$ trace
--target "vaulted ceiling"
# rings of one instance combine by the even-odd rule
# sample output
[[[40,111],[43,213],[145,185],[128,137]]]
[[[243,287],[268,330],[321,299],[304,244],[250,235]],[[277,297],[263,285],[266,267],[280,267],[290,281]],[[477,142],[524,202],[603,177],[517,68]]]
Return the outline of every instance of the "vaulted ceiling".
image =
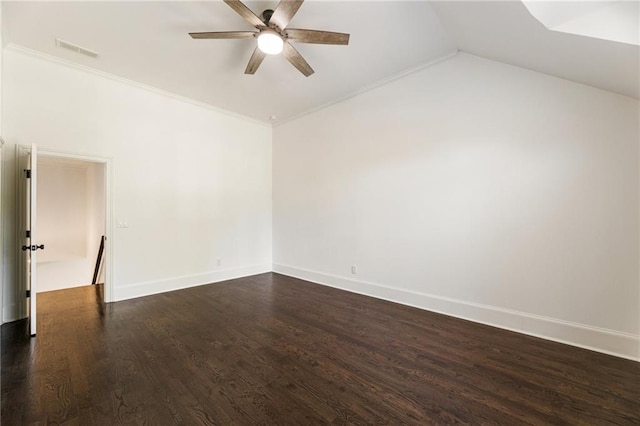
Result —
[[[616,42],[550,30],[533,17],[521,1],[475,2],[458,2],[454,1],[433,4],[442,23],[454,40],[459,49],[470,53],[611,91],[636,98],[640,97],[640,46]]]
[[[520,1],[472,2],[384,1],[342,1],[306,0],[289,26],[351,33],[349,46],[301,44],[295,46],[317,72],[307,79],[280,56],[267,57],[255,75],[244,75],[244,68],[255,46],[255,40],[192,40],[188,32],[246,30],[253,29],[222,1],[94,2],[2,2],[3,42],[77,63],[199,101],[265,122],[286,120],[341,99],[447,56],[458,50],[561,77],[637,98],[640,92],[638,79],[640,48],[633,45],[606,41],[548,30],[531,15]],[[99,53],[95,59],[55,46],[56,37]],[[277,5],[277,1],[246,1],[255,14]]]

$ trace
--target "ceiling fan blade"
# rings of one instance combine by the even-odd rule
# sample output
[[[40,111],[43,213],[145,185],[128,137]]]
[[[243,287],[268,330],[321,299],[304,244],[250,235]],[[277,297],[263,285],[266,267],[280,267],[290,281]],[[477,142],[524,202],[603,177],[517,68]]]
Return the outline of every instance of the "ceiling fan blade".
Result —
[[[307,77],[314,73],[314,71],[306,61],[296,49],[292,45],[285,41],[283,48],[283,56],[295,67],[302,73]]]
[[[257,16],[246,6],[242,2],[238,0],[223,0],[228,5],[241,16],[249,23],[253,26],[257,28],[261,27],[265,27],[264,22]]]
[[[302,4],[304,0],[281,0],[274,11],[268,23],[274,24],[282,30],[287,26]]]
[[[260,66],[266,55],[266,54],[256,47],[253,53],[245,70],[245,74],[255,74],[259,66]]]
[[[292,41],[304,43],[324,44],[339,45],[348,45],[349,42],[350,34],[315,30],[295,29],[289,28],[285,30],[288,39]]]
[[[230,31],[226,32],[204,32],[188,33],[194,39],[237,39],[254,38],[257,32],[247,31]]]

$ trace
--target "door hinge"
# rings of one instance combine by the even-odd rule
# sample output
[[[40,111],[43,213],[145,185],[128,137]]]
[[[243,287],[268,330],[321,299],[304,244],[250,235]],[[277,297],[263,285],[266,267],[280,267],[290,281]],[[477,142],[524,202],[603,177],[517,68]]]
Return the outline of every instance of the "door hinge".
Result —
[[[31,170],[29,169],[24,169],[25,174],[27,179],[30,179],[31,177]]]
[[[26,230],[26,238],[30,238],[31,237],[31,233],[30,230]]]
[[[31,292],[30,290],[26,290],[26,297],[29,298],[31,297]]]

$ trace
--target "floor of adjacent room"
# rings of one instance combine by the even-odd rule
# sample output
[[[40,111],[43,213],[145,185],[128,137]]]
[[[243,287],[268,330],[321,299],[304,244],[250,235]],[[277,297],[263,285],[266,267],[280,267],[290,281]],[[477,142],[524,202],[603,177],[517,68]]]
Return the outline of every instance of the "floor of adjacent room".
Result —
[[[101,303],[100,286],[87,286],[38,294],[38,337],[28,338],[25,320],[2,325],[2,424],[56,424],[108,425],[124,423],[151,424],[436,424],[461,422],[479,424],[637,424],[640,420],[640,367],[639,363],[331,288],[274,273],[270,273],[109,304]]]

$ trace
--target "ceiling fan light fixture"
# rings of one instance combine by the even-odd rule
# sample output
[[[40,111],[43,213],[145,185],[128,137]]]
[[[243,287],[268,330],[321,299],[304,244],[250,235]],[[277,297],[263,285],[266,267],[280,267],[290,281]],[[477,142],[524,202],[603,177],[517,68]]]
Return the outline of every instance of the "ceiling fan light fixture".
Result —
[[[266,54],[273,55],[279,54],[283,51],[284,41],[280,35],[276,32],[272,30],[264,30],[259,34],[257,42],[259,49]]]
[[[188,34],[194,39],[257,39],[257,44],[254,48],[244,73],[250,75],[254,75],[267,55],[281,55],[307,78],[315,72],[312,68],[290,42],[332,45],[348,45],[350,34],[317,30],[288,28],[289,23],[305,0],[280,0],[275,10],[268,9],[262,12],[262,19],[255,14],[240,0],[223,0],[229,6],[249,24],[255,29],[251,31],[229,31],[193,32]]]

